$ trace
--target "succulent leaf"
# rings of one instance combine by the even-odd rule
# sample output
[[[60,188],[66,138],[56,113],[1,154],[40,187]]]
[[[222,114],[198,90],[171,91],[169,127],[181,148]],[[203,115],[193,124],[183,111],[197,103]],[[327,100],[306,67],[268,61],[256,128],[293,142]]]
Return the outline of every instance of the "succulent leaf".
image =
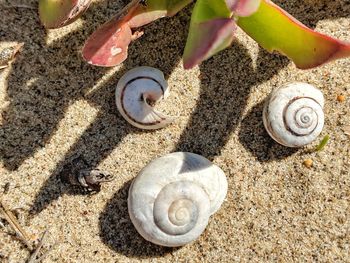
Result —
[[[69,24],[73,22],[90,6],[91,0],[39,0],[39,15],[41,20],[43,24],[46,28],[58,28]]]
[[[268,0],[261,0],[260,6],[257,12],[250,16],[246,17],[239,17],[237,23],[241,28],[264,48],[271,52],[275,50],[280,52],[292,59],[298,68],[307,69],[319,66],[329,61],[350,56],[350,44],[335,39],[317,32],[311,30],[275,4]]]
[[[188,38],[184,52],[183,60],[184,62],[184,68],[188,69],[193,67],[210,57],[214,54],[229,46],[232,43],[236,26],[232,18],[232,13],[226,4],[226,0],[218,0],[214,1],[208,0],[198,0],[194,8],[192,15]]]
[[[190,31],[187,41],[185,49],[183,58],[184,64],[184,69],[189,69],[199,64],[203,61],[207,59],[216,53],[230,46],[234,38],[234,34],[236,26],[232,19],[213,19],[211,20],[192,25]]]
[[[113,20],[105,24],[98,30],[93,33],[85,45],[83,51],[83,57],[88,63],[99,66],[106,66],[104,67],[113,66],[122,63],[127,57],[128,45],[130,44],[132,37],[132,33],[130,28],[128,24],[123,20],[116,22]]]
[[[87,40],[83,49],[83,56],[90,64],[109,67],[117,65],[123,62],[127,57],[127,52],[130,42],[138,37],[138,34],[134,35],[132,33],[132,29],[140,27],[160,18],[173,15],[189,4],[193,0],[147,0],[145,4],[142,3],[138,0],[134,0],[129,4],[123,10],[109,21],[96,30]],[[122,51],[119,53],[116,51]]]
[[[226,0],[226,3],[228,7],[231,11],[235,13],[235,15],[244,17],[245,16],[249,16],[251,15],[258,10],[261,0]]]

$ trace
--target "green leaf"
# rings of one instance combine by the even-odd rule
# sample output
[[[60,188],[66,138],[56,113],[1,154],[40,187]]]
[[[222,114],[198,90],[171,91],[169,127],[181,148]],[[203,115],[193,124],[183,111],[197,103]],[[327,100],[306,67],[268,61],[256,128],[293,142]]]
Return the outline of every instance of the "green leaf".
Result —
[[[191,68],[200,63],[214,54],[230,46],[233,40],[236,26],[232,18],[232,13],[227,6],[225,0],[198,0],[193,11],[189,32],[183,58],[184,62],[184,68]]]
[[[278,51],[292,59],[298,68],[305,69],[316,67],[332,60],[350,56],[350,44],[348,44],[314,31],[308,28],[272,2],[268,0],[262,0],[258,11],[249,17],[239,17],[237,23],[241,28],[264,48],[271,52],[275,50]]]
[[[328,136],[327,134],[322,140],[318,146],[316,147],[316,151],[320,151],[324,149],[324,148],[328,142],[330,138],[329,134]]]

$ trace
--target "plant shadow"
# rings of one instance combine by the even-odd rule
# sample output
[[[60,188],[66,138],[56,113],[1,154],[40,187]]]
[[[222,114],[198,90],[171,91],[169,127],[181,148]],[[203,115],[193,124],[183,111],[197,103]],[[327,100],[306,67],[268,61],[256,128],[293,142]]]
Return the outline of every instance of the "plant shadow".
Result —
[[[59,122],[63,118],[68,107],[77,100],[82,100],[90,87],[95,85],[106,72],[104,68],[92,67],[83,61],[80,54],[82,44],[91,31],[79,28],[56,40],[49,42],[49,38],[39,20],[37,13],[30,9],[5,9],[5,22],[0,24],[0,32],[4,32],[4,38],[8,41],[25,42],[22,52],[17,56],[7,80],[6,100],[10,102],[2,113],[4,121],[0,129],[0,155],[6,169],[15,171],[28,157],[33,156],[38,149],[42,148],[49,142],[56,130]],[[100,11],[99,5],[94,4],[91,8],[91,13]],[[14,25],[9,27],[9,23]]]
[[[239,43],[235,43],[232,47],[222,52],[213,58],[201,64],[200,68],[201,72],[201,79],[200,98],[185,130],[182,134],[174,151],[189,151],[203,155],[212,161],[215,156],[220,155],[222,149],[239,124],[246,106],[252,88],[270,79],[289,63],[288,59],[280,55],[272,54],[260,49],[255,68],[246,48]]]
[[[200,97],[195,109],[187,126],[173,151],[189,151],[203,155],[212,161],[215,156],[220,155],[223,148],[240,123],[252,88],[271,79],[290,63],[288,59],[278,54],[271,54],[260,48],[255,69],[247,50],[240,43],[234,43],[232,47],[221,52],[200,65],[201,79]],[[242,129],[239,133],[239,140],[246,149],[254,154],[258,161],[264,162],[275,159],[282,159],[296,153],[297,149],[290,149],[274,142],[264,130],[262,119],[257,117],[263,105],[256,105],[243,120]],[[341,1],[320,1],[316,4],[310,1],[293,0],[295,1],[274,1],[279,5],[295,16],[307,25],[314,28],[319,20],[343,17],[349,17],[350,5]],[[246,134],[256,132],[248,129],[259,127],[261,132],[250,137]],[[261,140],[259,144],[252,145],[248,140]]]
[[[145,33],[141,40],[133,43],[129,48],[129,54],[128,58],[113,76],[95,91],[84,94],[83,98],[94,106],[98,107],[99,111],[95,120],[84,132],[65,155],[64,159],[57,164],[55,169],[36,195],[31,211],[32,215],[39,213],[44,209],[53,201],[57,199],[63,194],[73,193],[70,191],[67,192],[68,186],[62,187],[57,187],[61,173],[70,164],[72,160],[78,157],[84,159],[93,169],[112,152],[126,135],[144,132],[133,127],[125,121],[117,111],[115,104],[114,92],[118,79],[129,70],[140,65],[145,65],[157,68],[161,68],[166,78],[167,79],[181,59],[182,52],[182,48],[186,39],[186,32],[180,33],[173,37],[171,46],[166,41],[165,35],[179,27],[187,28],[189,21],[188,17],[185,12],[176,16],[172,19],[162,19],[150,25],[145,29]],[[169,54],[172,54],[172,60],[168,59]],[[156,30],[163,27],[163,31]],[[148,50],[148,52],[140,52],[140,51]],[[157,42],[157,47],[153,44]]]
[[[102,241],[112,249],[117,252],[127,256],[142,258],[161,256],[171,253],[179,249],[177,248],[161,247],[145,240],[137,231],[133,225],[129,217],[127,201],[128,195],[128,190],[132,181],[129,181],[123,185],[123,187],[116,192],[106,205],[104,210],[100,215],[99,219],[100,235]]]

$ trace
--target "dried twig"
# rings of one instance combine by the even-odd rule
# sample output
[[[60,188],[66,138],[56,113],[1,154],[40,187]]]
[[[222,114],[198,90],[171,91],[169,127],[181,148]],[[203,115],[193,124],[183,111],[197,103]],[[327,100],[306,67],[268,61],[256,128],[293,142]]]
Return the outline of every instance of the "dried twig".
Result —
[[[8,47],[0,50],[0,69],[2,69],[8,67],[9,65],[14,59],[16,55],[21,49],[23,47],[24,43],[19,43],[14,46]]]
[[[53,245],[44,252],[41,257],[38,258],[36,262],[38,262],[38,263],[43,261],[48,255],[52,250],[58,246],[59,242],[55,242],[57,243],[53,243],[55,244]]]
[[[5,204],[0,200],[0,211],[4,216],[6,220],[11,226],[14,230],[19,238],[23,241],[30,251],[31,249],[32,251],[32,244],[29,242],[30,238],[23,228],[20,225],[15,217]]]
[[[48,230],[45,230],[36,248],[30,257],[27,263],[32,263],[39,262],[41,262],[36,260],[38,259],[36,259],[40,251],[40,250],[46,241],[47,236],[48,232]]]

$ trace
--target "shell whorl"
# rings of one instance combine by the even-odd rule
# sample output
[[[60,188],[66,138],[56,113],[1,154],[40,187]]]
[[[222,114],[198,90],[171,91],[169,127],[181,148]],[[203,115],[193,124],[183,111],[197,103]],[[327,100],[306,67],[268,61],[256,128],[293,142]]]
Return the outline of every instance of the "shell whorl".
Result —
[[[172,247],[181,246],[190,242],[198,238],[208,224],[209,217],[219,209],[227,193],[227,183],[226,178],[222,170],[208,160],[196,154],[178,152],[163,156],[153,161],[143,168],[132,184],[129,190],[128,204],[129,214],[132,221],[138,232],[147,240],[159,245]]]
[[[324,125],[324,112],[323,114],[324,98],[322,92],[311,85],[304,83],[290,83],[272,92],[265,105],[263,115],[264,124],[266,129],[272,138],[282,145],[290,147],[302,147],[314,141],[321,132]]]
[[[117,85],[116,92],[116,101],[117,107],[122,116],[131,124],[136,127],[143,129],[156,129],[164,127],[173,121],[171,118],[154,109],[154,104],[158,101],[167,97],[169,93],[168,86],[163,74],[160,70],[153,68],[144,66],[132,69],[122,76]]]

